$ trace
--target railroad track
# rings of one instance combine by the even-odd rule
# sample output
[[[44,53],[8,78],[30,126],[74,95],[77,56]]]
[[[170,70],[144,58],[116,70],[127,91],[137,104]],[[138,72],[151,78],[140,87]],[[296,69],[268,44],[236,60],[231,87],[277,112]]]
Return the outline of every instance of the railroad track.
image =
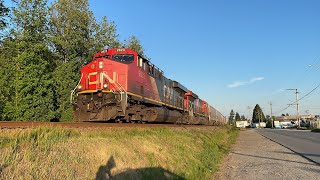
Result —
[[[0,129],[11,129],[20,128],[24,129],[26,128],[47,127],[56,127],[77,128],[96,128],[117,127],[138,127],[147,128],[166,127],[206,127],[203,125],[188,125],[168,124],[147,124],[149,123],[144,124],[120,123],[114,123],[94,122],[69,122],[71,123],[63,122],[13,122],[3,121],[1,122],[0,123]]]

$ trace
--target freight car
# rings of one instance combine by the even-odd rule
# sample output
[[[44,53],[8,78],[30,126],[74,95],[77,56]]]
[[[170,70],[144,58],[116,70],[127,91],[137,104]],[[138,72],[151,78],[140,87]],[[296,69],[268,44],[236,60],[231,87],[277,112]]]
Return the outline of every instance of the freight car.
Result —
[[[78,84],[72,92],[71,96],[71,100],[74,110],[74,120],[79,121],[105,121],[128,122],[153,122],[212,125],[219,124],[225,124],[226,120],[224,116],[212,107],[205,101],[200,99],[197,94],[188,89],[178,82],[165,77],[163,72],[147,59],[130,49],[110,49],[101,51],[94,55],[93,61],[82,67],[80,79]]]

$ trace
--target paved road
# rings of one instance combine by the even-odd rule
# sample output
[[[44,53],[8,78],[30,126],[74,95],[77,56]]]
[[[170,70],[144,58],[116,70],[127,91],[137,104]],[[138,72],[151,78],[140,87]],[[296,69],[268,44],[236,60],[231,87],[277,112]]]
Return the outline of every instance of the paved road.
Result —
[[[320,164],[320,133],[313,133],[309,131],[305,131],[290,129],[282,130],[284,129],[257,129],[256,131],[261,134],[293,150],[294,151],[299,153],[303,155],[317,163]],[[278,153],[282,153],[284,152],[280,152]]]
[[[249,130],[240,131],[240,134],[236,143],[229,154],[224,160],[219,171],[214,179],[221,180],[320,180],[320,166],[306,159],[286,148],[258,134],[256,130],[251,129]]]

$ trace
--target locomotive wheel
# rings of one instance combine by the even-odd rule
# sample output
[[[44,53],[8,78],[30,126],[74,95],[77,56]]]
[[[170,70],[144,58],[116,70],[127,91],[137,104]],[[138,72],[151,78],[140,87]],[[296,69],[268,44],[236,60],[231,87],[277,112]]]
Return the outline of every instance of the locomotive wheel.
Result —
[[[122,123],[122,120],[120,119],[116,119],[115,122],[118,123]]]
[[[140,120],[139,123],[144,124],[146,123],[146,121]]]

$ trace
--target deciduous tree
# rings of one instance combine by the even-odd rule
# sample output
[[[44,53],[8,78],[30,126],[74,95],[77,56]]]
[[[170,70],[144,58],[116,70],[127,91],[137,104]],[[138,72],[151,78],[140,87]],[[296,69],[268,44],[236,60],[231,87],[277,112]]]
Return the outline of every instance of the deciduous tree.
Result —
[[[9,12],[9,8],[7,7],[5,7],[4,2],[3,0],[0,0],[0,31],[4,29],[5,27],[6,29],[7,24],[6,17],[8,16]]]
[[[117,32],[117,28],[115,22],[111,21],[108,21],[107,17],[105,16],[104,16],[99,24],[97,24],[95,36],[95,46],[96,51],[99,51],[107,47],[110,48],[119,48],[121,47],[121,43],[119,40],[119,36]]]
[[[13,56],[18,50],[16,44],[17,44],[16,40],[9,38],[5,38],[2,42],[0,46],[0,96],[0,120],[10,120],[5,117],[4,110],[5,106],[7,102],[13,101],[13,97],[14,93],[13,88],[14,87],[12,82],[14,82],[15,78],[15,74],[14,70],[16,66],[16,65],[13,61],[12,55]]]
[[[145,56],[143,46],[142,46],[140,41],[136,36],[132,36],[130,37],[126,40],[124,42],[124,46],[127,48],[129,48],[137,52],[141,55]]]
[[[58,0],[53,2],[50,9],[50,20],[51,38],[53,50],[56,54],[59,60],[65,63],[76,59],[84,62],[80,62],[81,66],[88,58],[91,58],[92,52],[89,51],[92,49],[93,39],[93,34],[96,27],[96,23],[93,14],[89,9],[89,5],[88,0]]]
[[[92,60],[92,56],[97,52],[101,50],[106,46],[114,48],[120,47],[120,40],[119,42],[116,26],[114,22],[108,21],[107,17],[103,17],[100,23],[98,24],[93,14],[89,9],[89,4],[88,0],[57,0],[51,5],[50,12],[50,17],[52,49],[57,57],[57,62],[56,60],[57,67],[54,73],[54,82],[56,93],[57,108],[58,118],[62,121],[67,121],[71,120],[72,114],[72,107],[70,103],[70,92],[76,85],[80,78],[79,71],[82,66]]]
[[[96,30],[96,24],[95,19],[92,13],[89,9],[89,4],[87,0],[57,0],[52,3],[49,12],[50,29],[51,39],[51,46],[56,58],[55,62],[57,67],[54,72],[54,77],[53,75],[57,108],[57,117],[59,120],[66,121],[71,120],[72,114],[72,107],[69,101],[71,91],[76,85],[79,78],[79,70],[81,66],[92,59],[94,39],[93,38],[94,31]]]
[[[11,79],[7,83],[10,89],[9,97],[4,108],[4,115],[5,119],[24,120],[31,120],[46,121],[54,118],[54,95],[52,77],[52,72],[54,68],[53,63],[53,58],[51,52],[47,46],[48,42],[47,2],[46,0],[22,0],[17,3],[16,8],[13,13],[13,21],[16,26],[14,31],[11,31],[11,39],[9,44],[6,48],[14,47],[17,50],[9,57],[5,57],[5,61],[12,65],[9,70],[13,72]]]
[[[15,0],[16,4],[11,16],[9,35],[1,39],[0,51],[0,119],[4,120],[35,120],[48,121],[52,119],[57,119],[61,121],[68,121],[72,119],[72,107],[69,101],[70,97],[70,92],[76,85],[80,78],[79,71],[82,66],[91,61],[94,54],[105,47],[116,48],[127,46],[143,54],[143,49],[138,39],[134,35],[122,43],[120,42],[116,24],[104,17],[98,23],[93,14],[89,9],[89,4],[88,0],[55,0],[49,8],[46,0]],[[6,27],[6,22],[9,9],[4,7],[3,0],[0,0],[0,31]]]

